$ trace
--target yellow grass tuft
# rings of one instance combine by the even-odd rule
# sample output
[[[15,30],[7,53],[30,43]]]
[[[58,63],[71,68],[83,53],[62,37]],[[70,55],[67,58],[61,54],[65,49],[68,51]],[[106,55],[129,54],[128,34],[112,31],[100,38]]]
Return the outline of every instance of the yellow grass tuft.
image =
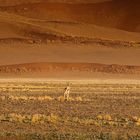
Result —
[[[97,119],[102,120],[103,118],[103,116],[102,115],[98,115],[97,118]]]
[[[103,115],[104,120],[111,121],[112,119],[112,117],[108,114],[104,116]]]
[[[112,119],[112,117],[108,114],[104,115],[98,115],[97,118],[99,120],[104,120],[111,121]]]
[[[39,114],[36,114],[32,116],[31,122],[33,123],[37,123],[38,122],[40,118]]]
[[[92,119],[84,119],[83,122],[85,125],[94,125],[95,123],[96,122]]]
[[[82,97],[78,96],[80,97],[76,97],[75,100],[76,101],[83,101]]]
[[[70,101],[75,101],[75,99],[71,97],[67,100]]]
[[[41,114],[34,114],[31,119],[31,123],[37,123],[44,122],[45,118],[45,116]]]
[[[11,121],[17,122],[21,122],[22,123],[25,118],[25,116],[23,116],[20,114],[11,113],[10,115],[9,113],[9,119],[10,117],[9,121],[10,121],[13,122]]]
[[[44,96],[44,100],[47,100],[52,101],[54,99],[52,97],[48,96]]]
[[[63,96],[59,96],[57,99],[58,101],[63,102],[65,101],[65,98]]]
[[[47,118],[48,122],[54,123],[58,120],[58,116],[55,115],[51,113]]]
[[[95,123],[94,121],[95,126],[100,127],[100,124],[99,123],[95,121]]]

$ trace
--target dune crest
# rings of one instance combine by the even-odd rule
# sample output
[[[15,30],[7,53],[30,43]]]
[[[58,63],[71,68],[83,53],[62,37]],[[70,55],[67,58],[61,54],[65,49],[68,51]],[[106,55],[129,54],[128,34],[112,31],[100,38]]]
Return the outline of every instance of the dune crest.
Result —
[[[122,65],[114,65],[116,64],[109,65],[93,63],[55,63],[45,62],[43,63],[36,63],[22,64],[8,65],[4,66],[0,66],[0,73],[16,73],[14,74],[23,73],[28,73],[33,72],[31,73],[38,72],[54,72],[63,72],[67,71],[74,72],[101,72],[105,73],[122,74],[140,74],[140,66],[136,66]]]

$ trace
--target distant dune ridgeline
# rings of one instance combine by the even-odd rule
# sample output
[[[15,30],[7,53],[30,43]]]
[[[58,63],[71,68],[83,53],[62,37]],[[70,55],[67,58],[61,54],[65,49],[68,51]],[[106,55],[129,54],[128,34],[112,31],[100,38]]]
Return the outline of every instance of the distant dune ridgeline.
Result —
[[[22,73],[33,73],[46,72],[44,73],[51,72],[98,72],[114,74],[140,74],[140,66],[136,66],[122,65],[116,65],[114,64],[110,65],[94,63],[50,63],[45,62],[43,63],[36,63],[18,64],[12,65],[0,66],[0,73],[8,73],[12,74],[13,73],[17,74]]]

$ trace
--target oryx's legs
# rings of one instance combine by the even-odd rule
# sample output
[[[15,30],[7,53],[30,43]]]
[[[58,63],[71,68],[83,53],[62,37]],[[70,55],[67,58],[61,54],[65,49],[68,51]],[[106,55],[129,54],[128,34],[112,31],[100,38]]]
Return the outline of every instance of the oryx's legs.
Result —
[[[67,91],[65,91],[64,94],[64,99],[67,99]]]
[[[69,96],[70,92],[69,91],[65,91],[64,94],[64,99],[68,101],[69,100]]]
[[[67,97],[66,95],[67,102],[69,100],[69,96],[70,92],[68,90],[67,92]]]

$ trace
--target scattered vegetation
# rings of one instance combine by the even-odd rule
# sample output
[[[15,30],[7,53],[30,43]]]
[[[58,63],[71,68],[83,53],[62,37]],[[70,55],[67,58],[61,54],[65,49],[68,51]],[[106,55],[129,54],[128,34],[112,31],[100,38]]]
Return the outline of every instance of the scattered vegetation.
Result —
[[[140,138],[140,136],[137,135],[123,134],[120,135],[120,134],[113,132],[106,132],[88,133],[72,132],[66,132],[68,133],[61,131],[53,131],[49,133],[40,134],[36,133],[30,133],[32,132],[26,133],[17,133],[9,132],[1,133],[0,131],[0,137],[8,137],[10,140],[11,136],[13,138],[14,136],[16,140],[17,137],[21,138],[22,137],[23,139],[36,140],[68,140],[66,139],[71,140],[139,140]]]
[[[51,114],[47,116],[48,115],[38,114],[28,115],[24,115],[13,113],[9,114],[1,114],[0,117],[0,122],[5,122],[5,121],[9,122],[13,122],[26,123],[46,123],[44,122],[48,123],[49,122],[54,123],[58,120],[58,116],[55,115],[51,113]]]
[[[74,140],[83,140],[87,139],[92,140],[122,140],[126,139],[131,140],[139,140],[140,138],[139,134],[140,126],[139,101],[139,93],[140,85],[127,85],[113,84],[115,85],[107,84],[88,84],[84,85],[80,84],[76,85],[73,84],[69,100],[67,102],[63,96],[63,90],[65,86],[64,84],[53,84],[39,83],[26,84],[26,83],[18,85],[9,83],[0,83],[0,139],[2,139],[1,136],[8,139],[15,139],[19,137],[32,140],[59,140],[63,139]],[[132,114],[133,111],[134,117]]]
[[[113,118],[109,115],[102,115],[102,118],[101,115],[99,115],[96,117],[93,116],[93,118],[83,118],[83,119],[76,117],[70,117],[66,118],[60,117],[51,113],[51,114],[47,116],[47,115],[42,114],[24,115],[13,113],[9,114],[1,114],[0,117],[0,122],[6,121],[8,122],[12,122],[29,123],[46,123],[51,122],[49,123],[54,123],[58,121],[61,122],[63,121],[67,123],[67,122],[71,122],[76,123],[83,125],[93,125],[101,127],[99,126],[104,126],[108,125],[116,127],[122,126],[126,127],[133,126],[140,126],[140,119],[139,117],[125,118]],[[136,120],[133,118],[137,118]]]
[[[65,100],[63,96],[60,96],[56,98],[54,98],[50,96],[37,96],[39,97],[33,96],[15,96],[11,95],[9,96],[5,97],[7,96],[0,96],[0,100],[4,100],[8,99],[6,100],[19,101],[23,100],[26,101],[30,101],[34,100],[41,101],[51,101],[56,100],[62,102],[66,101]],[[75,97],[70,97],[68,101],[83,101],[82,97],[78,97],[80,96],[77,97],[73,98]]]

